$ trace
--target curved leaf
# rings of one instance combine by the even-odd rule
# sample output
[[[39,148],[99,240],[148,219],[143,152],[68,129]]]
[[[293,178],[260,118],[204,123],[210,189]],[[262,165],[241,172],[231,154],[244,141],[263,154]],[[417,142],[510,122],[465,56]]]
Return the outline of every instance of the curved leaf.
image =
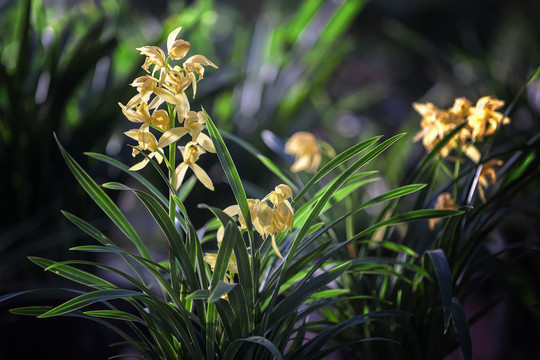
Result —
[[[273,356],[275,360],[282,360],[283,358],[281,353],[277,347],[269,340],[263,337],[259,336],[252,336],[245,338],[236,340],[231,343],[227,349],[223,357],[225,359],[234,359],[236,354],[243,342],[249,342],[263,346],[270,351]]]
[[[128,221],[116,205],[71,156],[67,152],[60,143],[55,133],[54,136],[63,157],[70,170],[81,185],[88,194],[105,213],[134,244],[137,248],[143,257],[151,260],[151,256],[141,238]]]
[[[141,292],[121,289],[108,289],[106,290],[98,290],[80,295],[58,306],[39,316],[40,318],[44,318],[62,315],[94,303],[113,299],[124,298],[130,298],[138,296],[144,296],[145,294]]]
[[[433,250],[428,250],[427,252],[433,264],[438,281],[441,293],[444,316],[444,330],[445,334],[448,329],[452,312],[452,288],[451,271],[448,262],[444,253],[441,249],[437,249]]]
[[[322,167],[309,181],[304,187],[295,197],[293,201],[293,205],[299,199],[318,181],[325,175],[333,169],[362,151],[370,146],[381,138],[381,136],[376,136],[353,146],[344,151],[335,157]]]
[[[466,360],[472,360],[472,344],[469,327],[468,321],[464,311],[458,299],[454,297],[452,299],[451,311],[452,313],[452,320],[454,325],[464,358]]]

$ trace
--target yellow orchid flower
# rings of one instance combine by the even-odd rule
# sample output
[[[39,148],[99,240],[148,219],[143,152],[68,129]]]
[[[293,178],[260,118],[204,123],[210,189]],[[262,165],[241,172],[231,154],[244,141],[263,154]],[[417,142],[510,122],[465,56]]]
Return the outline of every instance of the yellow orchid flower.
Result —
[[[496,99],[490,96],[479,98],[475,107],[470,109],[470,114],[468,118],[468,125],[470,128],[471,133],[470,135],[472,139],[481,139],[494,133],[500,123],[507,124],[511,121],[508,117],[504,117],[502,113],[495,111],[504,105],[504,101]]]
[[[147,76],[142,76],[135,79],[130,85],[137,88],[137,90],[139,93],[142,101],[147,102],[149,101],[150,96],[155,88],[159,81],[155,78],[151,76],[145,75]]]
[[[238,271],[237,262],[233,251],[233,253],[231,253],[231,258],[229,259],[229,263],[227,269],[228,273],[234,274],[238,273]],[[212,253],[206,253],[204,257],[204,261],[208,263],[213,271],[215,267],[215,265],[217,258],[217,252],[216,254]]]
[[[164,131],[165,131],[169,130],[170,126],[170,119],[167,111],[166,111],[162,109],[158,109],[160,110],[155,110],[152,114],[151,119],[152,117],[151,124],[152,125],[156,127]]]
[[[449,132],[457,125],[465,121],[465,119],[454,114],[440,109],[435,106],[431,103],[413,103],[413,107],[422,117],[421,125],[422,129],[414,138],[415,142],[421,139],[423,144],[427,151],[431,151],[445,136]],[[446,157],[456,147],[456,143],[459,138],[458,133],[454,138],[447,143],[440,151],[439,156]]]
[[[269,198],[270,200],[273,204],[277,204],[282,202],[290,198],[292,198],[292,190],[289,186],[284,184],[279,184],[281,185],[276,186],[274,191],[273,191],[269,194]]]
[[[465,119],[470,115],[471,105],[471,101],[466,98],[456,98],[453,105],[449,112],[461,118],[459,122],[460,123],[462,123],[461,119]]]
[[[155,65],[158,69],[165,68],[166,64],[166,59],[165,54],[162,49],[156,46],[144,46],[135,49],[141,52],[139,53],[146,56],[145,62],[142,67],[145,71],[149,73],[150,66]]]
[[[164,88],[158,88],[155,88],[153,92],[156,94],[159,99],[173,105],[176,105],[176,112],[179,123],[182,123],[190,110],[190,104],[188,99],[184,92],[174,93]]]
[[[204,73],[204,66],[211,66],[217,69],[218,67],[212,62],[203,55],[194,55],[189,58],[184,62],[183,66],[186,73],[188,77],[193,88],[193,98],[195,98],[197,87],[197,81],[200,81],[203,77]],[[197,73],[199,76],[199,80],[196,79],[194,73]]]
[[[435,209],[458,210],[458,207],[454,201],[450,193],[446,192],[445,193],[441,193],[437,198],[435,206]],[[435,227],[436,223],[440,221],[440,219],[430,219],[429,222],[429,226],[431,230]]]
[[[185,91],[191,83],[191,81],[188,77],[187,78],[183,69],[176,65],[173,68],[168,70],[167,75],[163,84],[164,87],[168,89],[173,93],[177,93]]]
[[[199,181],[210,190],[214,190],[213,184],[210,178],[207,174],[196,162],[199,158],[200,154],[205,153],[205,150],[199,145],[193,142],[188,142],[185,147],[179,147],[184,160],[183,162],[179,164],[175,171],[174,176],[172,180],[172,184],[174,188],[178,190],[182,183],[186,173],[188,167],[192,169]]]
[[[163,157],[159,151],[158,143],[155,137],[152,133],[148,132],[144,133],[141,137],[141,132],[137,129],[133,129],[123,133],[133,139],[139,141],[139,146],[133,148],[132,156],[135,156],[144,150],[149,150],[150,152],[142,161],[129,168],[130,171],[137,171],[142,169],[147,165],[151,158],[155,157],[159,164],[163,161]]]
[[[285,152],[295,156],[295,161],[291,168],[291,171],[296,172],[303,170],[313,173],[316,171],[321,161],[321,156],[320,149],[317,143],[317,141],[314,135],[308,132],[297,132],[291,136],[285,145]]]
[[[199,112],[189,111],[186,116],[184,125],[188,130],[192,137],[192,141],[196,141],[199,135],[204,128],[203,126],[206,122],[206,116],[203,112]]]
[[[483,203],[486,203],[486,199],[484,189],[489,185],[489,181],[491,184],[495,184],[497,179],[496,174],[494,167],[497,166],[501,166],[504,161],[496,159],[492,159],[482,164],[482,168],[478,180],[478,188],[480,197]]]
[[[189,42],[180,39],[176,40],[177,35],[181,31],[182,27],[178,27],[171,32],[168,36],[167,43],[167,49],[169,57],[174,60],[178,60],[184,58],[189,50],[191,46]]]

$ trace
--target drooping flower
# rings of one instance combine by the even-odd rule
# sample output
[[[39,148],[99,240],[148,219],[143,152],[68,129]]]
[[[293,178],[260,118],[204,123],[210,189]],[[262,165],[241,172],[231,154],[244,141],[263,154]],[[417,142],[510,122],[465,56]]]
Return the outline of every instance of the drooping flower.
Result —
[[[182,183],[186,173],[188,167],[192,169],[196,176],[199,181],[205,186],[209,189],[213,191],[214,189],[213,183],[208,175],[196,162],[199,158],[200,155],[206,152],[201,146],[193,142],[188,142],[185,147],[180,147],[181,153],[183,157],[183,162],[179,164],[175,171],[174,176],[172,180],[172,184],[174,188],[178,190]]]
[[[147,76],[142,76],[135,79],[130,85],[137,88],[137,90],[139,93],[142,101],[147,102],[149,101],[150,97],[158,83],[158,79],[151,76],[145,75]]]
[[[496,174],[494,167],[497,166],[501,166],[504,161],[496,159],[491,159],[483,164],[479,175],[478,182],[478,188],[480,197],[483,202],[486,203],[485,191],[484,190],[490,183],[495,184],[497,179]]]
[[[440,109],[435,106],[431,103],[413,103],[413,107],[422,117],[421,124],[422,130],[415,136],[414,141],[422,140],[422,142],[427,151],[431,151],[448,133],[465,120],[454,114]],[[459,138],[459,135],[455,135],[439,152],[439,156],[446,158],[451,151],[456,148],[456,144]]]
[[[176,38],[179,32],[181,31],[182,27],[178,27],[171,32],[168,36],[167,43],[167,49],[169,57],[174,60],[179,60],[185,57],[190,49],[191,45],[190,43],[184,40],[180,39],[177,40]]]
[[[468,127],[470,127],[471,131],[470,135],[472,139],[476,139],[481,140],[485,137],[493,134],[500,124],[508,124],[510,121],[508,117],[504,117],[502,113],[495,111],[504,105],[504,101],[496,99],[490,96],[479,98],[475,107],[470,109],[470,114],[468,117]]]
[[[204,66],[211,66],[217,69],[218,67],[204,56],[202,55],[194,55],[187,59],[184,63],[184,69],[189,79],[193,89],[193,98],[195,98],[197,87],[197,82],[203,78],[204,72]],[[196,72],[199,76],[199,80],[196,79],[195,74]]]
[[[143,133],[142,136],[140,131],[136,129],[131,130],[124,133],[124,134],[133,139],[137,140],[139,143],[139,147],[133,147],[132,155],[135,156],[145,149],[150,151],[141,162],[138,163],[129,168],[130,171],[137,171],[142,169],[147,165],[151,158],[155,157],[159,164],[163,161],[163,157],[160,152],[160,147],[158,146],[158,142],[153,134],[149,132]]]
[[[285,152],[295,156],[295,160],[290,171],[297,172],[304,170],[311,173],[315,173],[321,161],[321,155],[320,150],[315,137],[312,133],[302,131],[293,134],[285,144]]]
[[[450,193],[446,192],[440,194],[437,198],[435,206],[435,209],[455,210],[459,209],[452,197]],[[436,223],[440,221],[440,219],[434,218],[429,220],[429,226],[431,230],[435,227]]]

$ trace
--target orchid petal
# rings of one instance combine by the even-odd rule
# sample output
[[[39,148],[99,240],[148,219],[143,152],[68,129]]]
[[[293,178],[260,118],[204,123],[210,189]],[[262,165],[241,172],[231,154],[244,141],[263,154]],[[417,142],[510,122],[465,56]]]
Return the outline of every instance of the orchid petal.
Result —
[[[177,128],[170,129],[163,133],[160,139],[158,144],[158,148],[162,148],[176,141],[182,137],[187,133],[187,129],[183,127],[175,127]]]
[[[207,174],[201,167],[194,163],[193,163],[188,166],[190,166],[201,183],[209,189],[213,191],[214,187],[212,182],[210,178]]]
[[[188,166],[185,162],[181,162],[177,168],[176,168],[174,176],[172,180],[172,186],[177,190],[179,189],[182,183],[186,173]]]
[[[167,42],[167,49],[169,53],[175,41],[178,34],[182,29],[182,27],[179,27],[175,29],[168,35]]]

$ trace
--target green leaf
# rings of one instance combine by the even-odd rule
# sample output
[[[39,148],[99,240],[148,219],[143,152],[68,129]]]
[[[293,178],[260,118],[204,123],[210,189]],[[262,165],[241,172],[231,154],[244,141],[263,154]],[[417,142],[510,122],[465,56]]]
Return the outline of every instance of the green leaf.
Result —
[[[121,183],[117,182],[108,182],[102,184],[102,187],[113,190],[128,191],[133,190],[133,189]]]
[[[50,306],[27,306],[29,307],[24,307],[14,308],[10,309],[9,312],[18,315],[28,316],[32,316],[36,317],[41,315],[52,309],[52,307]]]
[[[58,306],[39,316],[40,318],[44,318],[62,315],[81,308],[88,305],[98,302],[102,302],[108,300],[122,298],[132,298],[138,296],[144,296],[145,294],[141,292],[121,289],[110,289],[106,290],[98,290],[80,295]]]
[[[286,27],[286,35],[289,42],[294,43],[302,32],[305,30],[311,20],[315,15],[323,3],[323,0],[311,0],[309,1],[305,1],[301,3],[301,7],[294,19],[291,21],[290,25]]]
[[[464,358],[466,360],[472,360],[472,344],[469,327],[468,321],[464,311],[458,299],[454,297],[452,299],[451,311],[452,313],[452,320],[454,325]]]
[[[270,320],[268,323],[270,327],[277,325],[284,319],[297,311],[300,305],[301,305],[320,288],[328,284],[333,281],[346,271],[350,267],[351,263],[347,261],[346,263],[339,265],[316,277],[304,282],[303,284],[298,287],[274,308],[269,313]]]
[[[184,181],[180,188],[178,192],[178,198],[182,201],[184,201],[188,196],[191,192],[197,182],[197,180],[196,176],[192,176],[186,181]]]
[[[234,340],[228,347],[222,359],[234,359],[237,352],[241,346],[243,342],[248,342],[263,346],[270,351],[270,353],[274,356],[274,360],[282,360],[283,358],[281,353],[277,347],[269,340],[263,337],[259,336],[253,336],[245,338]]]
[[[58,275],[81,284],[100,289],[112,289],[117,288],[113,284],[94,275],[82,270],[73,267],[68,265],[58,265],[51,271]],[[51,265],[58,264],[57,262],[43,258],[37,257],[28,257],[32,262],[45,269],[49,268]]]
[[[237,240],[237,236],[239,233],[236,225],[229,221],[225,226],[223,240],[219,249],[214,267],[213,275],[212,276],[211,289],[212,293],[218,284],[225,276],[229,266],[234,245]]]
[[[525,159],[518,164],[517,165],[515,169],[509,174],[508,175],[502,186],[503,187],[507,186],[508,185],[513,181],[519,178],[527,168],[530,164],[536,157],[535,152],[531,152],[525,156]]]
[[[216,149],[218,157],[232,190],[236,200],[239,206],[244,219],[245,219],[250,239],[253,239],[253,232],[250,213],[246,194],[236,167],[228,150],[218,130],[208,115],[206,124],[210,136]]]
[[[143,257],[151,260],[151,256],[141,238],[128,221],[123,214],[110,198],[105,193],[80,166],[67,152],[60,143],[55,133],[54,136],[63,157],[70,170],[84,189],[96,203],[115,224],[135,245]]]
[[[103,318],[113,319],[126,321],[130,321],[143,322],[140,318],[132,314],[123,311],[115,310],[93,310],[91,311],[85,311],[84,314],[89,316]]]
[[[401,214],[375,224],[364,230],[353,237],[353,239],[357,239],[367,234],[374,232],[376,229],[401,223],[424,220],[436,218],[441,218],[454,216],[463,214],[465,212],[461,210],[430,209],[423,209],[419,210],[415,210]]]
[[[170,219],[168,214],[160,204],[151,196],[142,191],[134,190],[135,195],[140,199],[147,208],[152,216],[160,227],[171,247],[173,254],[178,261],[186,278],[191,290],[194,291],[200,288],[194,269],[194,265],[190,259],[189,255],[184,242],[180,234]]]
[[[246,296],[247,305],[250,310],[250,324],[253,320],[252,311],[254,308],[255,296],[255,292],[252,268],[250,257],[245,242],[240,234],[235,235],[240,237],[234,243],[234,252],[237,263],[239,283],[247,295]],[[226,214],[220,209],[202,204],[200,208],[207,208],[215,214],[224,226],[228,224],[232,224],[231,230],[238,232],[235,222]]]
[[[428,250],[427,252],[433,264],[438,281],[441,293],[444,316],[444,332],[446,333],[448,329],[452,312],[452,288],[451,271],[448,262],[444,253],[441,249],[437,249],[433,250]]]
[[[295,239],[287,256],[285,268],[289,266],[291,259],[296,255],[296,251],[301,242],[308,233],[310,227],[318,216],[320,212],[331,197],[347,180],[351,176],[361,167],[373,159],[399,139],[405,135],[403,134],[399,134],[387,140],[372,150],[367,154],[357,161],[340,175],[324,193],[313,208],[304,224],[301,228]]]
[[[369,201],[350,212],[342,216],[328,224],[323,228],[316,233],[299,248],[299,252],[301,252],[319,236],[323,233],[327,231],[334,226],[348,217],[361,211],[369,206],[376,204],[380,202],[393,199],[398,198],[417,191],[425,187],[425,184],[411,184],[390,191]]]
[[[521,88],[515,96],[511,103],[508,106],[503,115],[504,117],[508,116],[515,106],[517,102],[532,81],[537,78],[540,74],[540,65],[535,71],[529,78]]]
[[[351,184],[342,187],[333,194],[332,198],[339,202],[342,198],[358,188],[370,182],[378,180],[378,178],[359,180],[367,176],[378,173],[375,171],[367,171],[350,177],[346,182]],[[328,183],[317,192],[314,197],[301,206],[298,210],[295,211],[294,218],[294,228],[302,227],[315,203],[333,184],[335,180]],[[325,212],[331,205],[327,203],[321,211],[321,214]]]
[[[0,302],[6,301],[12,298],[22,295],[33,293],[45,292],[54,291],[64,291],[78,293],[84,293],[83,291],[71,289],[63,288],[49,288],[47,289],[36,289],[28,290],[12,293],[7,294],[0,296]]]
[[[343,295],[351,293],[349,289],[329,289],[327,290],[320,291],[318,292],[313,294],[309,299],[310,300],[323,299],[329,299],[329,298]]]
[[[358,315],[337,324],[326,329],[303,345],[303,346],[290,356],[293,358],[297,358],[308,359],[317,355],[321,351],[322,347],[328,343],[332,338],[341,332],[353,326],[369,322],[375,319],[372,317],[385,316],[405,316],[406,313],[398,311],[377,311],[364,314]]]
[[[391,250],[397,253],[405,253],[414,257],[417,257],[418,255],[415,251],[411,249],[407,246],[403,244],[387,241],[363,240],[365,241],[360,241],[360,243],[365,244],[371,244],[386,248],[387,249]]]
[[[238,326],[238,319],[229,301],[218,299],[218,301],[214,302],[220,318],[220,322],[223,327],[224,332],[230,342],[243,337],[240,326]]]
[[[223,282],[225,281],[219,280],[211,292],[210,295],[208,299],[209,303],[213,303],[217,301],[221,298],[221,296],[226,294],[230,292],[230,291],[237,285],[233,283],[231,284]]]
[[[246,291],[239,282],[228,294],[229,303],[234,311],[234,320],[231,324],[235,329],[235,333],[239,333],[234,339],[245,337],[249,335],[253,328],[252,323],[254,309],[248,305],[247,299],[251,296],[251,293]]]
[[[210,291],[205,289],[200,289],[196,290],[187,296],[187,299],[198,300],[206,300],[208,299],[210,295]]]
[[[89,235],[101,243],[105,245],[113,245],[112,241],[105,235],[100,231],[90,224],[84,220],[68,212],[62,210],[61,212],[65,217],[82,230]]]
[[[381,138],[381,136],[376,136],[360,143],[344,151],[332,159],[315,174],[304,187],[295,197],[293,201],[293,205],[317,182],[328,173],[333,169],[362,151],[370,146]]]
[[[262,154],[254,147],[249,143],[238,137],[229,133],[222,131],[224,137],[233,141],[242,147],[254,156],[279,178],[285,183],[290,186],[294,193],[299,191],[296,185],[290,178],[290,176],[286,175],[281,169],[268,158]]]

